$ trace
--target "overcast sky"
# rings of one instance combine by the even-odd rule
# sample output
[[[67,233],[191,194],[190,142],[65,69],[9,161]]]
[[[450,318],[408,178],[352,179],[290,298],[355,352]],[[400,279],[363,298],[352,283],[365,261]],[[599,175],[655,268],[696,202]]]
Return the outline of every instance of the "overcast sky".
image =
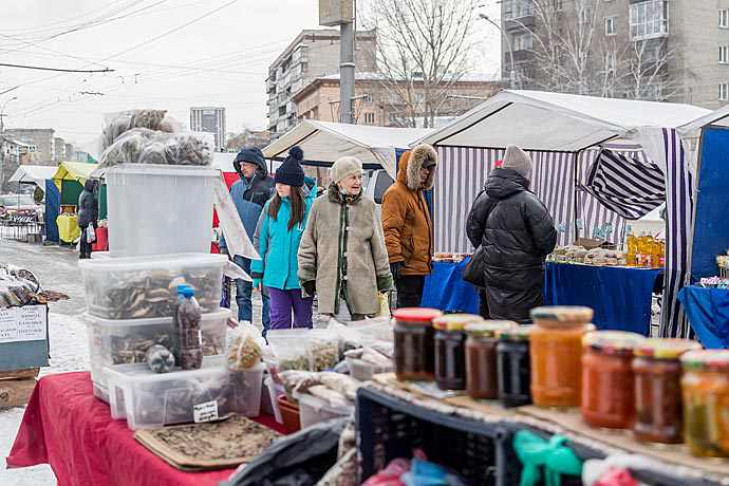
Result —
[[[59,136],[93,152],[103,124],[104,114],[134,108],[162,108],[187,126],[189,106],[225,106],[227,114],[227,131],[240,131],[243,127],[262,128],[266,126],[266,107],[265,82],[268,66],[303,28],[318,28],[317,0],[0,0],[0,63],[24,64],[72,69],[115,69],[111,74],[65,74],[0,67],[0,93],[16,86],[21,87],[0,96],[0,110],[4,109],[6,127],[55,128]],[[476,71],[491,74],[498,73],[499,31],[484,22],[477,24],[483,47],[476,59]],[[487,0],[483,11],[496,17],[498,13],[497,1]]]

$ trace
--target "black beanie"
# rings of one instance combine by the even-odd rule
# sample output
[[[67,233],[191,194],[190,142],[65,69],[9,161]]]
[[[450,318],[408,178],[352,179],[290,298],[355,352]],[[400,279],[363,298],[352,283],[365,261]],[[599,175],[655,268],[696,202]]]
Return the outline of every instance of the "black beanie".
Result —
[[[294,146],[289,152],[289,153],[280,167],[276,170],[275,177],[275,182],[288,185],[294,187],[302,187],[304,184],[304,179],[305,175],[301,163],[303,160],[304,155],[302,150],[298,146]]]

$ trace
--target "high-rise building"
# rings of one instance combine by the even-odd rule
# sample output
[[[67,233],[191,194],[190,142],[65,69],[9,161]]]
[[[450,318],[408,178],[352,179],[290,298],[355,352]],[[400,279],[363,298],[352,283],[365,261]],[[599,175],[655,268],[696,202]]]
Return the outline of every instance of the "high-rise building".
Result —
[[[55,129],[33,129],[12,128],[4,130],[4,135],[8,138],[10,138],[27,145],[36,147],[33,158],[33,163],[37,165],[56,165],[55,156],[54,135]]]
[[[58,137],[54,137],[54,153],[53,158],[54,162],[59,163],[64,161],[66,153],[65,148],[65,139]]]
[[[218,151],[224,150],[226,145],[226,127],[225,108],[219,107],[192,107],[190,110],[190,127],[192,131],[213,133],[215,140],[215,150]]]
[[[303,30],[269,67],[269,74],[266,83],[266,91],[268,95],[268,129],[274,139],[295,126],[297,122],[297,110],[294,96],[316,79],[339,73],[340,45],[340,31],[332,29]],[[371,72],[375,70],[375,31],[361,31],[356,33],[355,48],[356,71]]]
[[[714,110],[729,103],[729,0],[503,0],[502,5],[502,54],[503,77],[515,88],[536,89],[623,98],[689,103]]]

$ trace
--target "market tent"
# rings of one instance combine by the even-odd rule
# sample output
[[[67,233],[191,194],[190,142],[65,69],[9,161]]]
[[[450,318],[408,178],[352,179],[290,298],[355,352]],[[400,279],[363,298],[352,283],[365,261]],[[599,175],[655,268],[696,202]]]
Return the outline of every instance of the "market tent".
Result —
[[[98,164],[83,163],[77,162],[61,162],[58,167],[53,177],[55,183],[59,190],[62,190],[62,181],[75,181],[80,183],[82,187],[85,182],[91,175],[94,170],[98,168]]]
[[[650,102],[531,91],[505,91],[501,92],[446,126],[418,140],[435,146],[440,156],[434,196],[434,222],[436,230],[436,251],[465,252],[471,249],[465,234],[465,220],[470,206],[482,188],[489,172],[503,155],[506,146],[513,144],[530,151],[534,164],[532,188],[547,205],[560,231],[561,244],[572,242],[582,232],[589,237],[591,231],[613,222],[602,218],[610,212],[579,189],[599,148],[609,145],[636,155],[635,159],[655,163],[665,174],[668,215],[666,279],[660,335],[669,336],[687,335],[689,330],[675,296],[686,277],[689,237],[693,208],[691,175],[682,140],[676,129],[708,114],[708,110],[688,105]]]
[[[40,166],[20,165],[8,182],[12,183],[27,184],[34,184],[44,190],[46,186],[45,181],[47,180],[51,180],[57,171],[57,167],[53,166]]]
[[[263,151],[267,159],[282,161],[292,147],[298,145],[304,152],[306,165],[322,167],[329,167],[341,156],[353,156],[358,158],[366,169],[375,169],[384,168],[394,179],[396,168],[396,154],[398,149],[406,149],[416,140],[429,134],[432,130],[422,129],[378,127],[335,123],[309,120],[305,120],[293,129],[266,147]]]

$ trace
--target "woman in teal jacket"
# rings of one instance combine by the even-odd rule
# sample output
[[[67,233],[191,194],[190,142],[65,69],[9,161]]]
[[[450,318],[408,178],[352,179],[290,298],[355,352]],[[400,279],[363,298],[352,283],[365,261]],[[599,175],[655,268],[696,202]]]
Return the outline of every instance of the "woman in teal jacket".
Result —
[[[254,288],[265,287],[270,297],[270,309],[271,329],[287,329],[292,327],[305,328],[312,328],[312,308],[313,298],[303,298],[297,275],[298,271],[297,253],[313,201],[316,196],[316,184],[311,190],[304,187],[305,179],[303,170],[300,163],[303,159],[303,152],[296,146],[275,173],[276,192],[272,199],[267,202],[262,214],[256,239],[261,260],[254,261],[251,268],[251,274],[254,279]]]

